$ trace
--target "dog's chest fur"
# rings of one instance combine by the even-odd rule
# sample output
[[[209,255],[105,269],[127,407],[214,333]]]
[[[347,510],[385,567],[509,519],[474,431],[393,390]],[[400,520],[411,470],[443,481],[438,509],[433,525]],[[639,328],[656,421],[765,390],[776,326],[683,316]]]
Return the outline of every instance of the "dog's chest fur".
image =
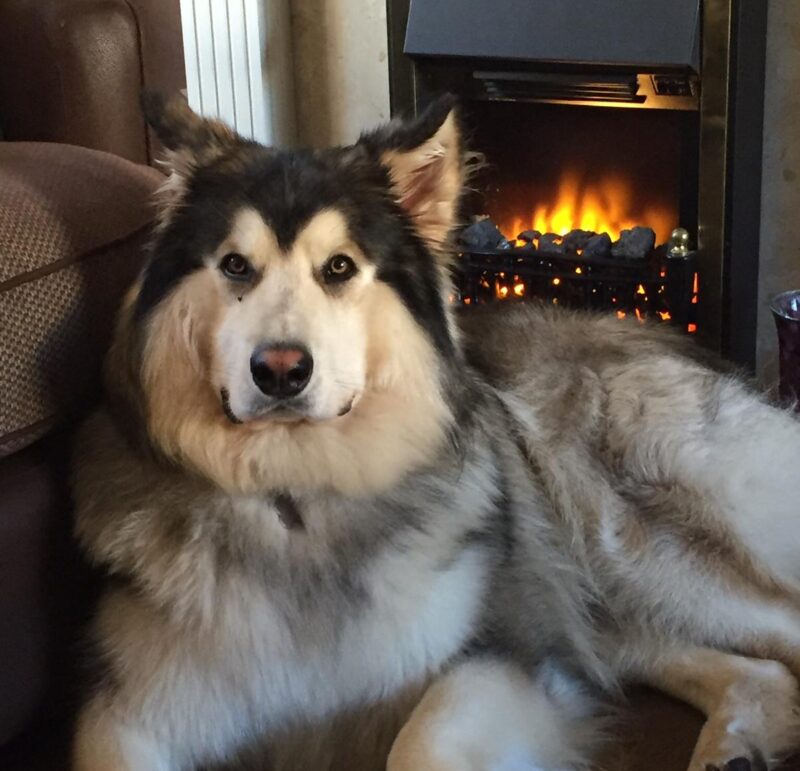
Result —
[[[195,703],[226,703],[232,718],[247,711],[263,726],[280,725],[284,718],[322,717],[349,704],[377,701],[433,673],[469,643],[480,622],[497,552],[487,547],[500,495],[494,459],[489,449],[472,449],[464,461],[416,475],[386,495],[355,500],[327,493],[292,497],[293,521],[287,521],[286,500],[269,497],[233,498],[181,475],[157,469],[130,455],[106,418],[100,416],[91,428],[91,475],[77,477],[85,502],[79,518],[79,535],[96,560],[129,583],[107,598],[99,617],[104,656],[111,672],[133,657],[151,661],[153,670],[170,670],[169,658],[181,657],[175,666],[198,673],[192,679]],[[169,683],[143,682],[141,698],[177,699]]]
[[[289,717],[319,718],[348,705],[375,702],[425,677],[457,653],[470,638],[478,621],[488,568],[486,555],[473,548],[448,557],[443,565],[414,553],[413,557],[390,545],[345,573],[336,568],[331,573],[300,586],[298,591],[285,587],[280,592],[243,580],[230,588],[240,596],[239,608],[226,601],[225,622],[216,647],[223,667],[234,650],[245,660],[252,697],[266,709],[271,723],[284,713]],[[240,678],[244,670],[237,668],[231,675]],[[317,596],[301,596],[313,591],[316,583]]]

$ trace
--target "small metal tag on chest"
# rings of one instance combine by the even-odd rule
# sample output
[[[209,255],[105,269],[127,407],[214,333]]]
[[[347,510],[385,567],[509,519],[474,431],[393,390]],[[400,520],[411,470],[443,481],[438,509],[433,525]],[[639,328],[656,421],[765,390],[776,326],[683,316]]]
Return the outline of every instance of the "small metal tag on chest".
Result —
[[[287,494],[277,494],[274,498],[274,503],[281,523],[289,530],[304,529],[304,524],[297,503],[294,498]]]

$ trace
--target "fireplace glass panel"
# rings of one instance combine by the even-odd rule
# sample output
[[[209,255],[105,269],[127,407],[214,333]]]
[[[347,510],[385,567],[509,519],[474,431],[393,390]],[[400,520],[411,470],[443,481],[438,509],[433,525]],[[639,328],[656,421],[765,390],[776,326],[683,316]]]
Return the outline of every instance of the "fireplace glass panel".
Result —
[[[623,229],[639,226],[651,227],[656,233],[656,245],[665,243],[674,227],[687,227],[694,241],[696,226],[696,200],[689,200],[696,187],[696,140],[696,113],[507,102],[471,101],[466,108],[466,118],[472,132],[471,146],[485,155],[486,164],[474,181],[475,194],[467,201],[468,216],[489,215],[509,241],[526,229],[563,235],[575,228],[608,233],[614,241]]]

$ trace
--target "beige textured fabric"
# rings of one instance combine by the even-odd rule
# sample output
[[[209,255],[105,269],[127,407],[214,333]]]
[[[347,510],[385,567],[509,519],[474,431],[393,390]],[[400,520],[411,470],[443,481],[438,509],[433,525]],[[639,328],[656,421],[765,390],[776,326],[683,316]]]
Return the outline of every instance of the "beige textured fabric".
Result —
[[[72,146],[35,143],[0,143],[0,458],[34,441],[55,423],[82,410],[96,388],[99,365],[120,295],[139,267],[151,215],[149,198],[164,177],[148,167],[138,166],[111,155]]]
[[[44,143],[2,143],[0,147],[0,171],[2,178],[0,189],[0,286],[13,277],[43,268],[59,260],[70,259],[127,235],[147,224],[150,218],[148,199],[155,183],[164,178],[154,170],[133,164],[115,156],[72,146]]]
[[[63,269],[17,286],[0,294],[0,327],[3,331],[1,356],[0,387],[3,393],[0,403],[0,432],[5,435],[0,441],[0,454],[8,454],[30,443],[47,429],[58,410],[67,408],[69,399],[85,396],[80,382],[92,363],[92,353],[75,341],[85,341],[92,335],[91,322],[81,310],[80,300],[83,287],[82,265],[72,264]]]

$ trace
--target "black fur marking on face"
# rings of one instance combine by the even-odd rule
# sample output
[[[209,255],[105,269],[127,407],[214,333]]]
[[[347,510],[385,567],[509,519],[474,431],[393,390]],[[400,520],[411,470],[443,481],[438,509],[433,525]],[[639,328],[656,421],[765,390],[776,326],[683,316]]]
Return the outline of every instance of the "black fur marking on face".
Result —
[[[238,418],[233,412],[230,406],[230,398],[228,390],[223,387],[220,392],[222,407],[224,413],[231,423],[237,424],[241,424],[243,421]]]
[[[142,286],[136,301],[135,312],[135,320],[141,320],[168,295],[170,291],[178,285],[181,280],[202,266],[201,260],[193,256],[187,250],[176,250],[172,255],[151,260],[145,270]]]
[[[215,193],[216,185],[208,189],[192,180],[180,212],[153,244],[151,257],[145,269],[142,285],[135,308],[135,319],[142,320],[185,278],[204,266],[204,257],[212,253],[229,233],[238,205]]]
[[[441,355],[450,356],[454,353],[454,346],[448,328],[443,300],[438,290],[438,278],[433,267],[434,257],[427,256],[417,263],[416,271],[410,271],[407,265],[388,264],[378,269],[377,278],[392,286],[409,309],[412,315],[429,335]]]

